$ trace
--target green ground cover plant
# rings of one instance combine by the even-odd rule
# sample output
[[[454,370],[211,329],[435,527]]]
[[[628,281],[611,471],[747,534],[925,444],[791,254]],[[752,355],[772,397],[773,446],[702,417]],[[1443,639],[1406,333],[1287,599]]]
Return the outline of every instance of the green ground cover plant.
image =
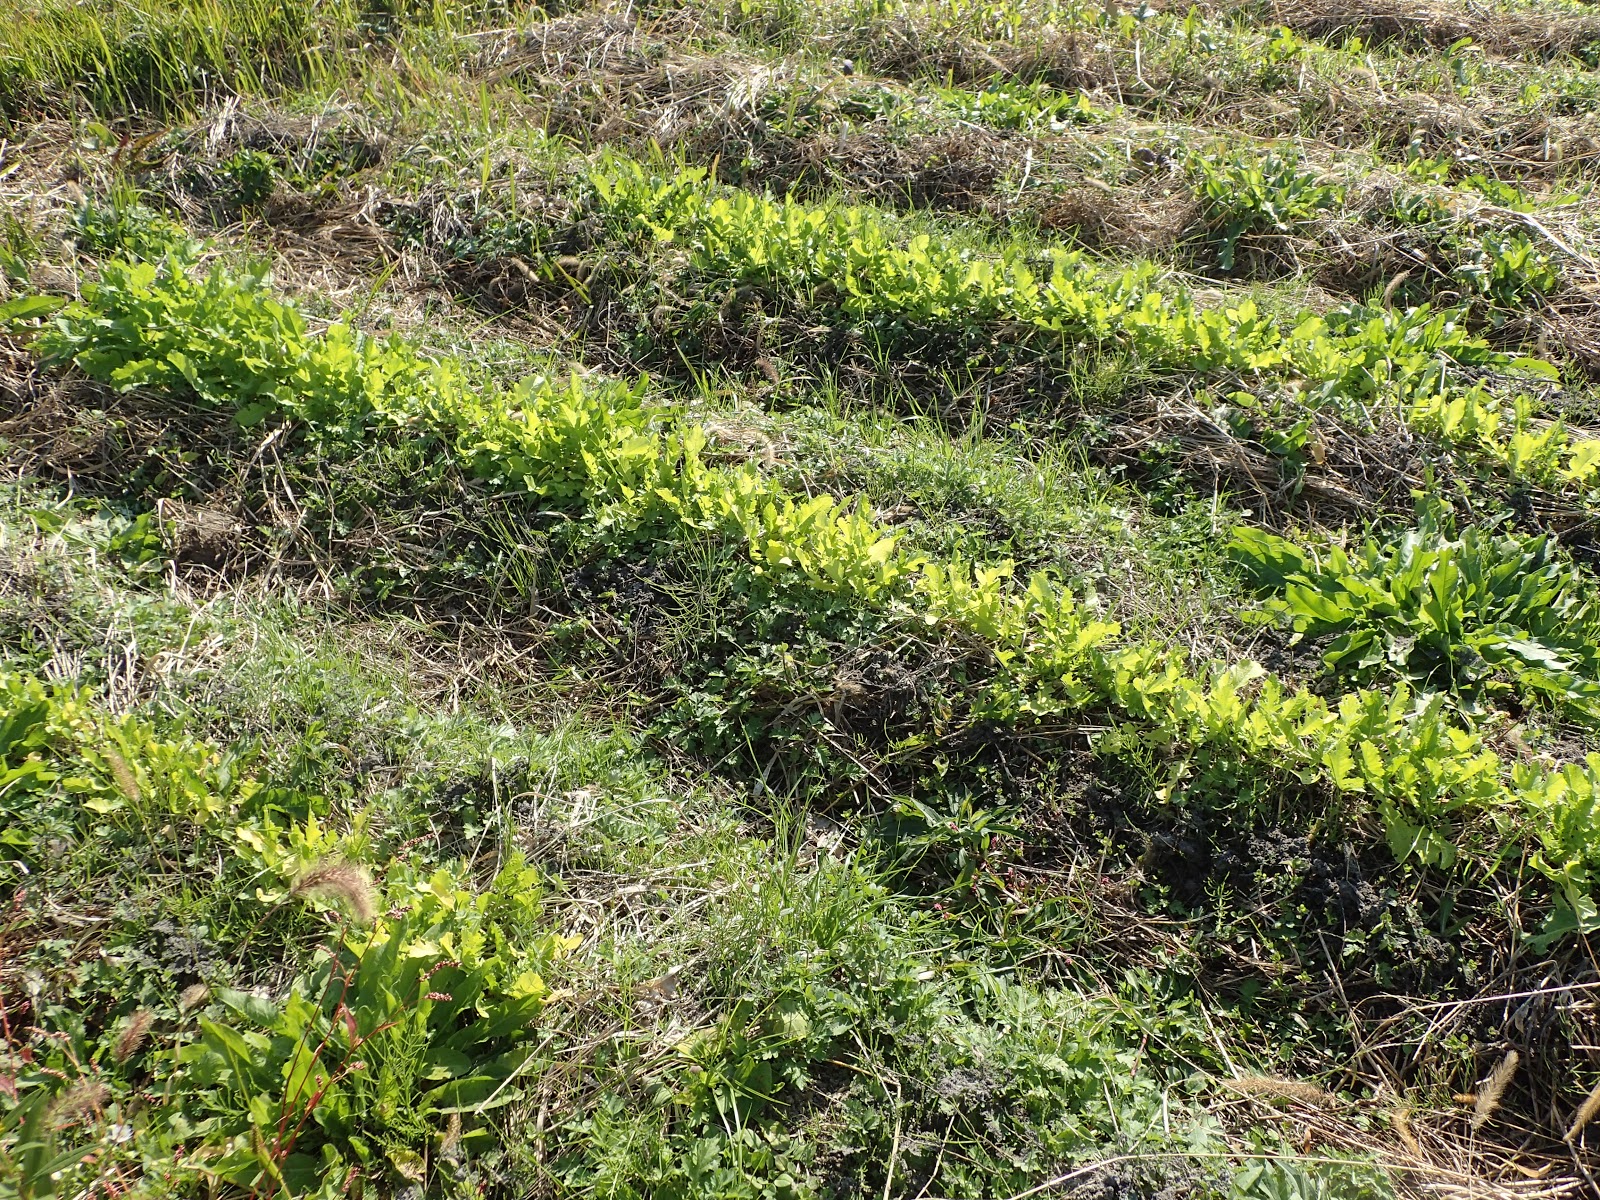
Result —
[[[1252,232],[1290,233],[1319,214],[1339,204],[1342,198],[1339,187],[1319,181],[1316,175],[1294,162],[1270,156],[1260,161],[1215,162],[1203,159],[1196,162],[1206,214],[1217,234],[1217,263],[1225,272],[1234,270],[1236,250],[1240,237]]]
[[[538,899],[531,874],[513,862],[480,905],[448,872],[391,882],[385,898],[354,859],[363,850],[360,833],[335,835],[318,821],[319,798],[261,786],[238,757],[206,744],[164,739],[146,722],[108,714],[84,691],[9,673],[4,682],[8,891],[19,899],[47,856],[70,850],[103,877],[118,853],[148,848],[193,865],[216,853],[236,862],[226,873],[260,923],[286,903],[310,903],[330,912],[338,928],[307,975],[293,982],[281,1006],[258,995],[193,982],[180,994],[171,977],[148,976],[146,996],[185,1027],[150,1038],[157,1010],[142,1006],[97,1029],[71,1020],[43,1059],[22,1052],[20,1075],[10,1077],[8,1127],[20,1134],[10,1182],[24,1195],[54,1195],[63,1169],[103,1178],[117,1170],[93,1140],[59,1132],[62,1105],[77,1106],[68,1130],[109,1114],[127,1128],[111,1158],[129,1162],[146,1153],[168,1160],[174,1144],[189,1139],[212,1149],[181,1169],[203,1179],[249,1187],[268,1182],[298,1194],[384,1156],[403,1168],[416,1157],[438,1115],[482,1112],[511,1077],[517,1039],[529,1036],[545,990],[536,969],[567,946],[558,935],[529,939]],[[8,1027],[8,1059],[23,1047]]]
[[[1274,605],[1292,620],[1296,638],[1330,639],[1322,658],[1330,669],[1364,681],[1392,669],[1423,687],[1453,692],[1468,698],[1505,689],[1507,676],[1521,689],[1566,703],[1592,720],[1595,691],[1593,582],[1559,559],[1550,537],[1497,536],[1469,526],[1457,535],[1449,514],[1435,503],[1422,503],[1417,526],[1387,545],[1368,540],[1353,556],[1333,545],[1324,559],[1262,530],[1240,529],[1234,545],[1261,585],[1284,597]]]
[[[1165,284],[1151,264],[1109,272],[1076,252],[1033,253],[1016,243],[992,257],[934,243],[923,233],[903,238],[892,219],[872,209],[784,202],[707,185],[697,169],[662,177],[631,161],[611,160],[593,180],[600,207],[662,241],[685,243],[693,267],[743,283],[778,289],[815,307],[890,323],[889,337],[906,328],[1014,324],[1061,345],[1062,353],[1120,351],[1158,370],[1195,372],[1245,383],[1255,390],[1232,395],[1250,409],[1264,392],[1272,409],[1287,387],[1297,402],[1354,420],[1367,420],[1373,405],[1399,404],[1404,421],[1418,432],[1464,449],[1498,471],[1547,486],[1586,488],[1600,462],[1600,442],[1569,433],[1561,421],[1541,421],[1528,389],[1559,375],[1549,362],[1496,350],[1467,327],[1466,312],[1418,306],[1404,311],[1360,303],[1283,318],[1267,315],[1249,298],[1232,307],[1201,308],[1181,286]],[[1245,424],[1275,454],[1290,458],[1303,449],[1310,425],[1289,431]],[[1492,390],[1480,382],[1485,372],[1500,375],[1512,385]]]
[[[1152,5],[1070,0],[687,0],[659,3],[0,3],[0,1008],[0,1194],[83,1197],[992,1198],[1580,1197],[1592,1189],[1600,1032],[1593,1017],[1599,668],[1594,602],[1600,304],[1594,105],[1600,18],[1570,0]]]
[[[556,760],[619,795],[573,827],[583,836],[573,882],[598,866],[650,879],[662,869],[748,894],[700,930],[674,925],[671,904],[639,941],[577,937],[563,929],[584,906],[567,896],[561,870],[536,869],[513,847],[486,873],[461,860],[428,864],[449,847],[408,838],[417,861],[380,864],[408,812],[392,798],[370,808],[262,783],[277,754],[170,738],[144,718],[107,713],[87,690],[8,673],[4,704],[8,798],[33,838],[8,838],[8,889],[37,871],[47,855],[72,854],[88,893],[124,872],[182,890],[174,875],[122,863],[161,824],[154,850],[190,865],[222,852],[228,870],[186,905],[189,940],[225,937],[217,922],[245,927],[257,960],[277,941],[304,967],[273,986],[231,987],[253,956],[219,945],[209,957],[140,962],[141,988],[89,963],[53,962],[33,995],[8,1011],[7,1180],[24,1195],[53,1195],[66,1186],[119,1186],[142,1175],[172,1192],[199,1186],[303,1194],[419,1184],[444,1192],[515,1183],[532,1165],[506,1161],[493,1147],[502,1120],[530,1111],[529,1086],[563,1080],[553,1065],[589,1042],[587,1019],[568,1007],[598,980],[657,969],[663,955],[686,954],[697,964],[683,984],[714,1009],[700,1029],[632,1050],[626,1040],[582,1068],[594,1102],[548,1129],[552,1171],[580,1195],[623,1188],[696,1189],[715,1195],[814,1195],[830,1170],[941,1179],[952,1192],[979,1194],[997,1178],[1025,1181],[1036,1167],[1131,1125],[1127,1143],[1161,1159],[1175,1119],[1192,1147],[1216,1136],[1184,1097],[1199,1030],[1155,1032],[1175,1053],[1176,1076],[1126,1075],[1128,1056],[1151,1035],[1129,996],[1013,984],[962,948],[945,918],[896,896],[869,857],[805,857],[793,843],[761,841],[731,826],[681,831],[677,804],[650,794],[629,747],[570,733]],[[898,1145],[872,1110],[892,1075],[908,1093],[903,1128],[961,1126],[965,1151],[945,1169],[927,1144]],[[940,1098],[940,1078],[1005,1062],[1004,1132]],[[326,670],[294,635],[263,661],[227,665],[255,676],[291,672],[305,688]],[[820,1086],[848,1118],[786,1131],[780,1117]],[[634,975],[644,1019],[624,995],[603,1016],[649,1031],[653,983]],[[132,914],[116,916],[114,962],[140,928]],[[88,567],[99,587],[138,588],[114,569]],[[753,935],[769,944],[768,966],[750,963],[740,946]],[[457,719],[467,760],[481,715]],[[856,1083],[825,1077],[838,1058],[857,1065]],[[257,683],[273,704],[298,703],[280,683]],[[387,735],[416,745],[415,711]],[[87,1019],[77,1006],[103,995],[114,1009]],[[12,921],[36,919],[24,886]],[[501,754],[538,745],[490,735]],[[639,1106],[632,1081],[642,1071],[652,1098]],[[190,612],[188,627],[232,617]],[[192,705],[186,680],[167,701]],[[352,663],[374,691],[372,662]],[[1216,1172],[1202,1187],[1229,1194]]]

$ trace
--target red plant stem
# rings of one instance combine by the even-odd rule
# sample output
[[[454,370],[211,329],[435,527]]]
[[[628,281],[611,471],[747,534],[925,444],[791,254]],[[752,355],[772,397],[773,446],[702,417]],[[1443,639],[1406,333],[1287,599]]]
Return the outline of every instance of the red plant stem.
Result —
[[[376,1027],[368,1034],[355,1040],[337,1070],[329,1076],[323,1086],[309,1098],[308,1103],[282,1151],[282,1158],[291,1152],[308,1119],[327,1091],[355,1072],[353,1053],[369,1040],[379,1034],[397,1026],[400,1022],[397,1018]],[[279,1157],[275,1148],[274,1157]]]
[[[397,1016],[363,1035],[358,1032],[351,1037],[345,1053],[337,1067],[308,1098],[292,1130],[288,1128],[290,1106],[296,1098],[286,1094],[281,1101],[278,1127],[271,1152],[273,1160],[280,1168],[294,1148],[308,1121],[329,1090],[354,1073],[355,1053],[367,1042],[401,1023],[402,1017]],[[352,983],[364,963],[365,949],[351,970],[346,970],[338,955],[344,947],[345,927],[341,923],[339,942],[335,950],[330,971],[339,973],[341,987],[328,1026],[312,1055],[313,1062],[320,1062],[323,1051],[327,1048],[339,1023],[338,1018],[341,1011],[349,1013],[346,1002]],[[445,968],[460,965],[458,960],[442,960],[419,972],[413,994],[403,1006],[402,1014],[417,1003],[424,987],[435,973]],[[305,1046],[307,1034],[303,1031],[295,1051]],[[324,1001],[330,993],[325,990]]]
[[[291,1097],[286,1096],[280,1104],[279,1126],[272,1151],[274,1161],[281,1165],[293,1148],[311,1116],[328,1090],[353,1073],[354,1055],[368,1040],[398,1025],[400,1019],[396,1018],[376,1027],[367,1034],[354,1036],[337,1068],[309,1098],[292,1131],[287,1126]],[[361,970],[365,955],[365,950],[350,972],[345,970],[336,953],[333,962],[341,977],[341,991],[326,1032],[313,1055],[314,1061],[319,1060],[338,1026],[337,1017],[341,1010],[348,1011],[345,1002],[355,975]],[[341,924],[339,949],[343,948],[344,928]],[[419,993],[424,980],[420,972],[416,987]]]
[[[0,1033],[3,1033],[5,1043],[9,1049],[15,1045],[10,1024],[8,1011],[5,1001],[4,993],[0,991]]]
[[[339,953],[345,948],[346,928],[342,921],[339,926],[339,935],[331,957],[330,976],[335,972],[339,973],[341,987],[334,1009],[335,1014],[343,1007],[350,988],[351,976],[344,968]],[[286,1093],[280,1101],[280,1114],[274,1142],[273,1156],[276,1160],[286,1132],[290,1105],[295,1098]],[[332,1034],[333,1025],[331,1023],[313,1055],[313,1061],[318,1061]],[[296,1045],[296,1054],[305,1044],[305,1039],[309,1030],[309,1024]],[[326,1001],[328,993],[325,989],[322,1002]],[[319,1002],[318,1011],[322,1008]]]
[[[280,1113],[273,1151],[274,1159],[278,1157],[287,1129],[290,1106],[298,1097],[286,1092],[280,1102]],[[337,1025],[337,1020],[330,1020],[327,1028],[312,1055],[313,1063],[319,1063],[323,1052],[327,1047]],[[344,1008],[351,982],[348,973],[341,973],[341,989],[334,1008],[334,1018]],[[296,1053],[305,1046],[306,1035],[310,1028],[308,1023],[307,1031],[302,1033],[301,1038],[296,1045]],[[306,1116],[302,1114],[300,1125],[296,1127],[297,1133]]]

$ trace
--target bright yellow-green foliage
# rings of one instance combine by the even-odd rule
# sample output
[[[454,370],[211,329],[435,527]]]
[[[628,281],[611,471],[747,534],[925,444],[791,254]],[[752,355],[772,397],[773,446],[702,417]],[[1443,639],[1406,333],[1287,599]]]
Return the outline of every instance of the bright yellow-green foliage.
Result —
[[[1046,274],[1037,271],[1022,248],[1013,245],[990,259],[935,243],[924,233],[905,240],[877,209],[780,203],[746,191],[705,186],[703,171],[692,169],[667,178],[652,176],[636,163],[614,159],[591,179],[605,210],[646,226],[662,239],[683,238],[702,267],[806,290],[828,288],[845,312],[892,313],[923,321],[1017,321],[1069,336],[1100,341],[1122,336],[1154,362],[1202,369],[1256,370],[1281,366],[1288,351],[1283,336],[1248,303],[1227,312],[1198,312],[1182,296],[1167,297],[1155,288],[1156,272],[1147,265],[1110,273],[1093,266],[1078,254],[1056,252]]]
[[[1158,745],[1198,771],[1294,777],[1371,800],[1397,853],[1448,866],[1463,845],[1476,855],[1495,856],[1502,839],[1534,838],[1540,868],[1567,886],[1573,911],[1590,912],[1589,873],[1600,865],[1600,841],[1587,824],[1600,764],[1551,773],[1508,771],[1477,733],[1458,724],[1441,698],[1419,699],[1408,690],[1352,692],[1333,704],[1303,689],[1291,693],[1251,662],[1193,673],[1181,655],[1164,645],[1114,645],[1118,629],[1087,614],[1060,582],[1043,574],[1019,586],[1008,567],[928,562],[904,553],[864,506],[790,496],[751,465],[728,469],[705,464],[706,433],[643,404],[645,384],[533,378],[509,392],[473,393],[455,363],[428,361],[402,339],[363,339],[341,324],[313,337],[292,307],[269,300],[257,275],[234,281],[217,269],[199,279],[176,257],[162,266],[115,263],[39,337],[40,350],[120,386],[184,387],[221,405],[232,394],[256,417],[265,403],[322,429],[367,436],[387,425],[440,441],[477,478],[582,509],[603,536],[622,538],[711,530],[745,539],[754,569],[774,581],[895,609],[929,626],[955,626],[988,641],[1002,670],[979,705],[996,719],[1017,721],[1108,706],[1123,722],[1106,746]],[[1474,839],[1485,815],[1499,825],[1496,838]]]
[[[425,360],[404,340],[362,338],[340,323],[313,337],[298,312],[269,298],[259,274],[234,279],[218,268],[200,276],[178,256],[161,264],[112,262],[84,297],[40,337],[39,347],[48,357],[73,359],[82,369],[119,387],[182,387],[213,403],[241,405],[242,419],[254,422],[273,409],[320,426],[355,432],[385,426],[416,430],[445,443],[475,477],[499,487],[514,487],[563,503],[581,502],[612,536],[629,536],[667,525],[736,531],[746,538],[758,569],[797,576],[820,590],[849,592],[870,600],[888,590],[906,567],[893,555],[894,539],[877,530],[863,505],[841,512],[829,497],[800,502],[776,489],[750,465],[730,470],[708,465],[702,457],[707,438],[698,427],[669,428],[668,415],[643,405],[644,379],[630,385],[539,377],[505,393],[474,393],[463,384],[458,364]]]
[[[311,864],[330,855],[358,855],[366,843],[361,821],[346,835],[336,836],[319,823],[313,806],[298,820],[286,817],[281,796],[240,771],[240,764],[209,744],[185,738],[166,739],[146,722],[127,715],[109,715],[84,689],[46,684],[11,673],[0,673],[0,753],[5,769],[0,778],[0,814],[5,820],[7,847],[23,864],[39,864],[56,795],[70,795],[74,812],[57,814],[80,826],[100,819],[111,829],[143,830],[157,825],[204,831],[226,843],[232,856],[245,863],[255,881],[250,895],[262,901],[282,901],[290,884]]]
[[[0,781],[0,817],[4,818],[7,848],[23,862],[36,862],[47,849],[28,833],[45,795],[59,790],[70,793],[88,821],[99,816],[110,821],[156,819],[205,825],[225,816],[233,817],[256,796],[259,785],[236,777],[231,765],[212,747],[189,741],[166,741],[144,724],[125,716],[115,718],[93,703],[88,692],[67,686],[51,686],[9,673],[0,674],[0,756],[5,766]]]
[[[1067,343],[1117,344],[1158,369],[1254,376],[1267,388],[1290,386],[1315,407],[1398,401],[1418,430],[1491,456],[1516,476],[1587,486],[1600,470],[1600,441],[1572,439],[1560,423],[1540,423],[1525,396],[1503,403],[1460,368],[1486,368],[1553,379],[1550,364],[1500,353],[1465,328],[1462,313],[1419,308],[1403,313],[1353,304],[1325,315],[1304,313],[1285,323],[1266,316],[1249,300],[1225,309],[1202,309],[1182,287],[1164,283],[1149,263],[1115,271],[1095,265],[1078,253],[1055,250],[1044,263],[1018,242],[989,257],[934,241],[925,233],[905,238],[896,221],[875,208],[803,204],[710,185],[699,168],[659,177],[632,160],[609,157],[591,179],[601,209],[664,240],[684,243],[697,267],[790,291],[858,315],[891,315],[926,323],[1013,322],[1058,335]]]

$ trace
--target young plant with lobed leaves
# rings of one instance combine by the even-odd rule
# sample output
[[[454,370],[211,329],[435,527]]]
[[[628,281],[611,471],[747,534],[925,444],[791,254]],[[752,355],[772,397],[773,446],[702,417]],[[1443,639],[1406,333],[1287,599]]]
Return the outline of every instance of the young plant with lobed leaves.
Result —
[[[1183,287],[1166,285],[1149,263],[1114,272],[1077,254],[1056,250],[1045,259],[1018,241],[989,256],[934,242],[926,233],[904,238],[897,221],[876,209],[777,201],[745,191],[711,186],[698,168],[663,177],[632,161],[609,155],[591,178],[596,203],[609,218],[659,241],[684,245],[693,269],[771,290],[816,308],[881,322],[890,340],[912,329],[994,327],[996,335],[1067,355],[1073,348],[1120,352],[1158,372],[1187,372],[1245,381],[1262,393],[1292,389],[1300,404],[1358,422],[1370,421],[1372,408],[1393,405],[1415,431],[1469,451],[1497,469],[1550,486],[1585,491],[1600,474],[1600,441],[1571,436],[1560,422],[1542,422],[1527,392],[1505,389],[1559,375],[1548,363],[1495,350],[1466,327],[1466,312],[1420,306],[1401,312],[1357,303],[1281,321],[1265,314],[1249,299],[1231,308],[1205,309]],[[1482,377],[1504,381],[1492,390]]]
[[[85,689],[47,685],[9,671],[0,674],[0,765],[3,769],[7,899],[22,914],[27,879],[45,871],[45,858],[70,855],[109,885],[108,847],[218,862],[259,929],[287,904],[311,903],[329,915],[335,930],[280,1002],[230,989],[200,978],[178,995],[170,978],[157,1004],[172,1014],[157,1025],[148,1006],[98,1025],[79,1013],[57,1037],[11,1042],[23,1025],[51,1026],[72,1014],[36,1010],[37,998],[7,1013],[0,1140],[25,1153],[8,1159],[10,1181],[24,1196],[52,1194],[65,1178],[110,1181],[155,1161],[172,1183],[336,1195],[357,1176],[421,1176],[429,1146],[447,1120],[464,1146],[488,1135],[483,1116],[519,1096],[514,1085],[547,990],[538,973],[572,944],[541,921],[539,876],[518,859],[506,863],[487,892],[474,895],[450,869],[416,876],[400,869],[380,887],[357,862],[365,845],[359,826],[339,837],[317,817],[322,799],[264,785],[249,773],[249,763],[191,738],[164,738],[144,719],[108,714]],[[100,1141],[82,1138],[108,1120],[126,1133]],[[58,1120],[63,1105],[79,1105],[76,1122]]]

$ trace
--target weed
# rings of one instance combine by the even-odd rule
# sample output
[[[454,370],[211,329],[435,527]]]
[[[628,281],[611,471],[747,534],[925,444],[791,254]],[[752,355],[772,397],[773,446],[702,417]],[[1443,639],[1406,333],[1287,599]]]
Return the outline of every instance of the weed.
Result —
[[[1550,1192],[1584,1187],[1592,1027],[1583,939],[1600,930],[1591,515],[1600,478],[1591,414],[1595,22],[1565,0],[1378,13],[1316,3],[1176,8],[1082,0],[697,0],[607,12],[495,0],[0,2],[0,176],[15,202],[0,232],[0,404],[9,482],[0,496],[0,1190],[30,1195],[969,1197],[1057,1192],[1277,1199],[1468,1190],[1529,1172]],[[1047,230],[1096,226],[1093,254],[1054,246]]]
[[[1225,271],[1234,271],[1236,250],[1241,238],[1253,233],[1290,234],[1343,200],[1343,188],[1323,181],[1292,157],[1269,155],[1259,161],[1245,158],[1219,161],[1198,158],[1193,166],[1199,177],[1201,199],[1217,240],[1218,265]]]
[[[1525,692],[1563,702],[1592,720],[1600,716],[1600,660],[1593,651],[1597,621],[1590,580],[1561,561],[1549,537],[1494,536],[1471,526],[1457,534],[1450,514],[1437,502],[1420,499],[1416,527],[1387,544],[1369,540],[1353,555],[1333,545],[1323,555],[1309,554],[1281,538],[1247,527],[1236,532],[1234,547],[1261,585],[1284,597],[1273,604],[1292,619],[1296,638],[1329,639],[1322,658],[1329,668],[1362,680],[1393,671],[1424,687],[1444,689],[1465,697],[1507,689],[1507,675]]]

